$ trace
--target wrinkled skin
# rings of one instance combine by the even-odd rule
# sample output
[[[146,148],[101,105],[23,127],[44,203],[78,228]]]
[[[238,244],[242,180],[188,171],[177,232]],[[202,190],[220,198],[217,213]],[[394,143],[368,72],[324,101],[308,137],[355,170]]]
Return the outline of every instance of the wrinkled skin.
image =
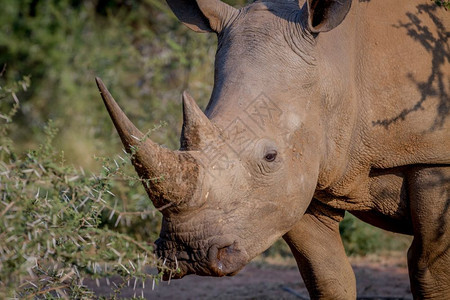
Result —
[[[414,236],[408,257],[412,291],[415,299],[449,299],[450,288],[450,80],[449,13],[425,0],[318,1],[298,2],[276,0],[253,3],[238,10],[216,0],[181,1],[168,0],[169,5],[180,20],[193,30],[201,32],[216,32],[218,36],[214,89],[204,116],[187,93],[183,95],[184,121],[180,152],[166,153],[150,143],[147,153],[138,151],[134,164],[139,174],[147,179],[166,171],[168,182],[150,184],[146,191],[165,216],[156,252],[171,266],[178,266],[182,272],[173,275],[176,279],[190,273],[216,276],[233,275],[281,236],[287,241],[296,259],[312,299],[352,299],[356,298],[355,279],[340,239],[338,225],[346,211],[377,227]],[[102,94],[125,146],[132,142],[111,109],[105,89],[99,84]]]

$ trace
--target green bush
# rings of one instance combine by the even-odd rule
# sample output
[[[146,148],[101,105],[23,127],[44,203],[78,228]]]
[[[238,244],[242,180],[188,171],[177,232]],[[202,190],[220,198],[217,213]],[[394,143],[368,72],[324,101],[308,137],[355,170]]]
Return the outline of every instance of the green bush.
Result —
[[[66,163],[64,152],[58,152],[52,144],[57,132],[51,121],[45,128],[45,138],[37,148],[22,154],[15,151],[14,143],[8,136],[12,118],[19,105],[16,93],[18,88],[27,89],[30,81],[27,78],[11,86],[0,84],[1,111],[0,136],[0,241],[0,298],[12,297],[19,298],[51,298],[62,296],[77,299],[94,297],[93,293],[83,285],[84,278],[100,278],[118,275],[126,282],[133,278],[138,281],[159,280],[161,274],[150,275],[144,271],[148,267],[166,269],[153,254],[153,244],[149,242],[155,238],[159,229],[152,204],[141,190],[136,190],[140,183],[134,176],[129,176],[124,167],[130,165],[129,157],[123,155],[113,159],[102,158],[102,174],[91,174]],[[127,228],[145,217],[152,217],[154,226],[147,222],[146,240],[142,239],[142,234],[127,234]]]
[[[362,256],[376,253],[381,254],[388,251],[404,251],[408,248],[412,241],[412,237],[388,232],[370,225],[361,221],[357,218],[349,213],[346,213],[344,220],[340,224],[340,233],[347,255],[352,256]],[[263,253],[263,257],[272,257],[276,256],[287,257],[292,255],[287,244],[281,239],[279,239],[267,250]]]
[[[215,47],[215,36],[197,34],[188,30],[175,18],[166,5],[154,0],[137,1],[55,0],[32,1],[28,0],[3,0],[0,12],[0,66],[7,62],[9,66],[4,76],[10,80],[19,80],[21,74],[30,75],[34,85],[21,96],[22,106],[17,117],[18,130],[12,131],[12,138],[23,143],[17,145],[24,149],[42,140],[42,129],[48,119],[53,119],[57,127],[61,129],[54,143],[66,153],[68,161],[90,167],[95,167],[95,161],[91,158],[98,148],[112,149],[111,154],[122,148],[105,111],[94,81],[94,76],[101,76],[134,122],[144,130],[164,120],[168,125],[167,129],[156,132],[151,138],[172,148],[177,148],[181,125],[181,91],[190,87],[193,95],[204,105],[212,87],[213,60]]]
[[[375,227],[361,221],[349,213],[347,213],[344,219],[340,224],[340,232],[344,246],[348,255],[365,255],[371,253],[379,253],[385,251],[405,251],[411,242],[411,237],[403,235],[391,233]]]
[[[434,0],[435,4],[441,7],[444,7],[446,10],[450,10],[450,1]]]

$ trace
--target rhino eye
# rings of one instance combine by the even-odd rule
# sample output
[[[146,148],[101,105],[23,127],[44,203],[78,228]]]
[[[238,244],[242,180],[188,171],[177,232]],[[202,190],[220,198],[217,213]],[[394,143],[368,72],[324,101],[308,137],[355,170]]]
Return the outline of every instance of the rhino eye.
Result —
[[[270,152],[265,155],[264,159],[268,162],[272,162],[276,159],[277,155],[277,151],[274,150]]]

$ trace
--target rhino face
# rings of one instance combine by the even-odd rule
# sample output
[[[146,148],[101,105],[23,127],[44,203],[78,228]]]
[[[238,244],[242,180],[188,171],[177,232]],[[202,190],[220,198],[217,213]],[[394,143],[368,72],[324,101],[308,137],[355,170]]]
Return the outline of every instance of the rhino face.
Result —
[[[187,93],[183,93],[183,125],[180,151],[172,151],[160,147],[145,137],[127,118],[115,102],[101,81],[97,80],[103,99],[127,151],[132,152],[135,169],[142,178],[147,179],[164,176],[164,181],[150,181],[144,185],[149,196],[164,216],[160,236],[156,243],[158,255],[170,266],[181,270],[171,276],[178,279],[187,274],[222,276],[235,274],[254,257],[266,249],[278,238],[285,234],[303,215],[313,196],[319,172],[322,149],[323,131],[319,117],[320,112],[313,100],[316,91],[314,83],[314,59],[311,53],[313,34],[304,30],[308,15],[294,2],[253,3],[239,11],[217,0],[177,1],[167,1],[178,18],[190,28],[200,32],[211,31],[218,33],[219,45],[216,58],[214,91],[205,113],[201,111],[195,102]]]
[[[254,138],[243,152],[238,154],[230,136],[216,138],[217,143],[224,143],[219,147],[214,149],[215,153],[219,153],[213,162],[208,162],[209,154],[199,150],[189,150],[202,167],[203,174],[198,184],[200,188],[194,198],[181,205],[163,211],[164,216],[160,239],[156,242],[159,256],[165,258],[170,265],[180,267],[181,271],[176,277],[191,273],[216,276],[233,275],[254,257],[266,249],[292,226],[304,212],[314,191],[317,166],[311,160],[306,163],[302,156],[302,147],[288,146],[280,139],[275,138],[246,136],[245,138]],[[295,171],[304,168],[308,176]]]

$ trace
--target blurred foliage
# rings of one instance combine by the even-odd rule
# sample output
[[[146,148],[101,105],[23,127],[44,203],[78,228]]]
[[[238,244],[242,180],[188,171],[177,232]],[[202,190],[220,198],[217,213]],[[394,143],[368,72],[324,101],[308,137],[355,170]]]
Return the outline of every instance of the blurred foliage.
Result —
[[[386,231],[363,222],[349,213],[346,213],[344,220],[340,224],[340,233],[347,255],[354,256],[362,256],[374,253],[382,254],[383,252],[396,251],[405,251],[410,245],[412,241],[412,237]],[[277,256],[286,257],[292,255],[288,246],[283,239],[279,239],[268,249],[263,253],[263,257],[273,257]]]
[[[371,253],[378,253],[388,251],[404,251],[408,248],[412,241],[410,236],[392,233],[375,227],[361,221],[357,218],[349,213],[346,213],[344,220],[340,224],[340,232],[344,246],[348,255],[365,255]]]
[[[286,242],[281,238],[280,238],[269,248],[265,251],[262,253],[263,257],[277,257],[275,256],[285,257],[292,256],[291,250],[290,249]]]
[[[21,142],[24,149],[31,144],[37,144],[42,138],[42,129],[48,119],[53,119],[57,127],[62,129],[56,138],[56,145],[65,151],[69,160],[92,168],[94,154],[99,149],[117,151],[121,146],[105,111],[94,82],[95,75],[101,77],[135,123],[144,131],[162,120],[167,122],[169,128],[156,132],[152,139],[173,148],[177,148],[181,124],[181,91],[189,88],[202,106],[206,105],[212,85],[213,61],[216,44],[214,35],[195,34],[179,23],[163,1],[151,0],[3,0],[0,12],[0,67],[7,63],[8,67],[4,76],[10,80],[20,80],[20,74],[30,75],[34,85],[21,96],[23,104],[19,112],[17,125],[13,132],[13,138]]]
[[[443,7],[447,10],[450,10],[450,1],[435,0],[431,0],[435,2],[435,4],[441,7]]]
[[[52,144],[57,132],[52,122],[45,126],[43,139],[38,147],[25,153],[18,152],[13,141],[8,137],[13,116],[19,107],[18,89],[26,90],[29,85],[29,78],[10,85],[0,82],[0,207],[0,298],[65,298],[78,299],[94,297],[94,293],[82,284],[86,276],[92,279],[119,276],[124,282],[112,291],[110,298],[116,297],[124,285],[132,279],[137,283],[160,280],[161,273],[148,274],[146,267],[168,269],[153,255],[153,244],[148,242],[156,238],[159,227],[155,210],[143,191],[135,189],[141,186],[139,178],[129,175],[130,158],[124,155],[114,159],[102,158],[102,172],[98,174],[89,174],[82,169],[66,164],[64,152],[56,151]],[[147,218],[151,220],[145,225],[147,230],[144,234],[139,230],[129,230]]]

